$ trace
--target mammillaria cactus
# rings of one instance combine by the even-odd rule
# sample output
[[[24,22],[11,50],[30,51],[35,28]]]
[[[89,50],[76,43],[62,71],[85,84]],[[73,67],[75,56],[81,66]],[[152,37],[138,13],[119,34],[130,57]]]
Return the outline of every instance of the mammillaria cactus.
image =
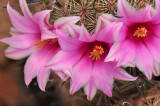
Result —
[[[144,94],[144,92],[148,92],[154,90],[154,88],[159,92],[157,88],[159,88],[160,61],[159,26],[160,21],[159,17],[160,5],[160,0],[90,0],[40,0],[28,3],[40,3],[41,8],[42,10],[32,15],[28,8],[26,0],[19,0],[19,2],[23,15],[16,12],[8,2],[7,9],[13,28],[11,28],[10,32],[12,36],[7,38],[0,39],[0,41],[9,45],[8,49],[5,51],[5,55],[9,58],[17,60],[25,58],[28,58],[24,67],[24,80],[29,90],[31,85],[29,85],[34,78],[37,78],[39,88],[47,94],[50,83],[57,81],[49,79],[53,75],[58,75],[53,78],[59,77],[62,80],[63,86],[66,86],[71,95],[76,96],[81,92],[81,88],[84,88],[84,92],[82,92],[82,96],[86,103],[90,105],[94,103],[98,105],[113,105],[111,104],[124,105],[126,104],[131,105],[141,105],[145,104],[150,105],[158,105],[159,93],[156,94],[158,98],[151,98],[153,103],[149,103],[149,99],[143,100],[143,98],[148,97],[148,94]],[[136,99],[137,102],[132,101]]]

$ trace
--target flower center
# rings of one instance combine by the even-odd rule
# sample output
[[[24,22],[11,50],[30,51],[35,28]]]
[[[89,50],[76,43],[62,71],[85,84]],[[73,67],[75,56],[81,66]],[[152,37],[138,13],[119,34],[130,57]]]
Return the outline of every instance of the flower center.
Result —
[[[35,43],[31,43],[32,45],[36,45],[31,49],[34,49],[41,50],[49,41],[51,45],[52,44],[53,44],[57,42],[59,40],[57,38],[53,38],[55,39],[40,41],[42,40],[35,40]]]
[[[92,52],[90,52],[90,54],[89,58],[92,58],[92,62],[95,58],[97,62],[98,59],[100,59],[100,54],[101,56],[104,52],[104,50],[102,46],[100,45],[95,45]]]
[[[142,37],[148,36],[147,35],[147,31],[148,32],[146,28],[145,27],[139,28],[138,26],[138,29],[134,32],[133,36]]]
[[[59,39],[55,38],[51,40],[50,39],[50,44],[53,44],[57,42],[58,40]]]

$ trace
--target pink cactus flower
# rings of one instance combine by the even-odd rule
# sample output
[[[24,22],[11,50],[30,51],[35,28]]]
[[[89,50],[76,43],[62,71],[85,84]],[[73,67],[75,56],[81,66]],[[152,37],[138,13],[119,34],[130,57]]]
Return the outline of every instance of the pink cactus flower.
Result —
[[[44,67],[50,60],[60,49],[56,33],[54,33],[56,29],[60,29],[65,30],[65,24],[70,23],[76,23],[79,19],[79,17],[71,17],[61,18],[54,22],[54,28],[50,29],[51,31],[48,30],[51,26],[48,21],[49,19],[49,14],[52,10],[46,10],[39,12],[38,12],[33,15],[31,13],[28,8],[27,4],[25,0],[19,0],[21,9],[23,13],[24,16],[20,15],[19,13],[12,9],[10,5],[8,3],[7,8],[10,18],[10,19],[14,28],[11,28],[10,32],[12,36],[13,37],[4,38],[0,40],[1,41],[9,45],[10,45],[6,51],[5,50],[5,54],[8,58],[15,59],[21,59],[25,57],[30,56],[29,57],[26,62],[24,69],[25,81],[26,85],[28,86],[34,77],[35,78],[37,75],[37,79],[40,89],[44,91],[45,91],[45,87],[48,80],[50,74],[50,70],[48,70]],[[59,70],[57,73],[63,80],[65,80],[67,76],[64,74]],[[50,39],[47,38],[49,37]]]
[[[63,32],[56,30],[59,35],[59,43],[62,49],[53,58],[48,64],[46,67],[50,68],[54,70],[61,70],[69,76],[71,77],[71,82],[70,93],[72,94],[79,90],[80,88],[84,87],[84,90],[87,96],[88,100],[90,100],[95,96],[97,89],[102,91],[106,94],[111,97],[112,95],[112,90],[114,79],[117,79],[131,81],[135,80],[136,78],[131,76],[124,71],[123,69],[119,68],[116,67],[116,63],[114,62],[104,62],[105,57],[109,54],[108,53],[110,46],[113,42],[113,33],[111,33],[116,31],[114,30],[118,30],[121,25],[121,24],[112,23],[104,24],[108,26],[103,27],[101,27],[105,25],[102,23],[107,23],[107,21],[104,22],[102,17],[100,17],[97,24],[96,32],[92,37],[84,27],[83,24],[81,28],[77,30],[77,28],[68,26],[72,31],[76,35],[72,36],[63,36]],[[105,15],[104,18],[113,17],[110,15]]]
[[[159,20],[160,14],[159,15],[160,9],[160,4],[159,0],[156,0],[156,9],[153,9],[151,5],[146,5],[146,7],[136,11],[136,9],[129,5],[126,0],[118,0],[118,10],[117,15],[123,18],[117,18],[118,23],[119,22],[123,22],[123,26],[122,26],[120,31],[115,38],[115,42],[110,51],[106,59],[105,60],[106,62],[115,60],[118,61],[117,67],[118,66],[128,64],[132,65],[133,66],[137,66],[150,80],[152,77],[152,73],[154,73],[154,75],[159,76],[160,72],[160,65],[159,67],[160,59],[160,33],[159,35],[160,29],[160,18]]]

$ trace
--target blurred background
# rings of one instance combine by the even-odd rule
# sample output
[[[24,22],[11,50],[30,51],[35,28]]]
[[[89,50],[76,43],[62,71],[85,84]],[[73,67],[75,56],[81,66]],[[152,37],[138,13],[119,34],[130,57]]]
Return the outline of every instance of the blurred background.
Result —
[[[46,92],[41,91],[38,86],[35,78],[27,88],[24,81],[23,69],[26,59],[15,61],[16,60],[11,60],[5,57],[4,54],[5,49],[8,47],[6,44],[0,42],[0,106],[160,106],[159,77],[154,77],[155,81],[153,82],[147,80],[143,77],[134,82],[129,82],[115,81],[113,92],[113,96],[114,97],[110,98],[103,94],[102,92],[98,91],[95,97],[92,101],[88,101],[82,89],[73,95],[69,95],[69,82],[62,83],[57,76],[52,73],[50,77],[51,80],[54,76],[54,80],[49,81],[46,88]],[[0,0],[0,39],[6,37],[10,36],[9,31],[10,27],[12,27],[8,15],[6,8],[7,3],[10,2],[10,5],[17,11],[21,12],[19,6],[18,0]],[[39,2],[33,3],[32,2],[37,0],[27,0],[30,9],[32,13],[39,11],[42,9],[47,8],[47,5],[46,7]],[[114,9],[113,13],[116,13],[116,0],[106,0],[108,3],[107,5],[109,10],[110,8]],[[57,11],[59,15],[65,14],[66,16],[65,11],[61,11],[61,8]],[[93,23],[90,25],[94,27],[96,23]],[[83,12],[81,7],[80,12],[85,13],[84,10]],[[136,73],[131,73],[136,76]],[[60,3],[64,3],[60,0]],[[131,2],[134,0],[128,0]],[[153,3],[153,0],[149,1]],[[90,32],[93,33],[92,29]],[[141,0],[145,2],[146,0]],[[137,68],[133,70],[138,70]],[[89,26],[89,23],[86,24]],[[93,20],[93,22],[97,19]],[[108,10],[110,12],[112,11]],[[48,0],[43,0],[46,1]],[[80,3],[82,2],[77,2]],[[97,8],[100,9],[102,8]],[[93,28],[88,28],[91,29]],[[126,69],[129,70],[131,69]]]

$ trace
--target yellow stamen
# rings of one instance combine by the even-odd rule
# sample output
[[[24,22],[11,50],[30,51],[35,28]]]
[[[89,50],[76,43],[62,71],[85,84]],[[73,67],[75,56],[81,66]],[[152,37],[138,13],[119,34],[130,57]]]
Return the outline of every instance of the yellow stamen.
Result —
[[[140,28],[138,27],[139,28],[135,31],[133,36],[141,37],[145,37],[146,36],[148,31],[147,30],[145,27]]]
[[[92,62],[95,58],[97,62],[98,59],[100,59],[100,54],[101,56],[104,52],[104,50],[102,46],[98,45],[96,45],[93,50],[94,51],[90,52],[90,54],[89,58],[92,58]]]
[[[35,40],[35,43],[31,43],[31,44],[36,46],[31,49],[34,49],[41,50],[47,43],[49,41],[45,40],[43,41],[39,40]]]
[[[42,49],[49,41],[50,43],[48,44],[53,44],[57,42],[58,41],[57,38],[55,38],[51,40],[45,40],[43,41],[39,40],[35,40],[35,43],[31,43],[32,45],[36,45],[31,49],[37,49],[37,51]]]

